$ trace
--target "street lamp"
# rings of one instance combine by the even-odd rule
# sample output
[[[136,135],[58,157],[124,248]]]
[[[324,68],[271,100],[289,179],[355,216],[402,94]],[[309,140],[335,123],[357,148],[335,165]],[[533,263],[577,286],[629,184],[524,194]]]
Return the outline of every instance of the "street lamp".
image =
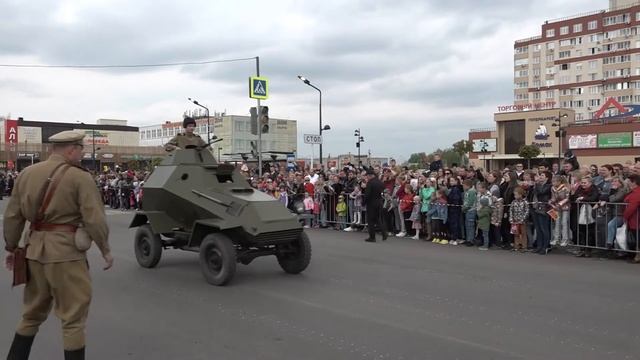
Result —
[[[190,98],[187,99],[196,105],[205,109],[206,110],[207,122],[207,143],[209,143],[211,141],[210,136],[210,128],[209,113],[209,109],[206,107],[200,104],[199,103],[197,100]]]
[[[311,84],[309,80],[304,77],[298,74],[298,78],[306,84],[315,89],[319,92],[319,135],[322,136],[323,129],[324,130],[330,130],[330,126],[328,125],[322,126],[322,94],[321,90],[312,84]],[[322,168],[322,143],[320,143],[319,146],[319,161]]]
[[[558,167],[560,170],[560,167],[562,159],[562,138],[566,136],[566,131],[562,129],[561,119],[569,117],[567,113],[561,115],[559,111],[558,118],[554,119],[554,123],[551,125],[554,127],[558,127],[558,132],[557,130],[556,135],[558,138]]]
[[[359,127],[357,130],[356,128],[354,135],[357,139],[356,145],[358,152],[358,165],[361,165],[360,154],[361,142],[364,142],[364,138],[361,136],[361,132]]]

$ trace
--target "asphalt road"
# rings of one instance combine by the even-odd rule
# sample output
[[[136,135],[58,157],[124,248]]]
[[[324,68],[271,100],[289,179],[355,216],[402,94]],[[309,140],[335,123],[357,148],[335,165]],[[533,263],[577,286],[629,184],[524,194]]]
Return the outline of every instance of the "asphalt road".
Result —
[[[311,266],[302,275],[288,275],[281,271],[274,257],[259,258],[248,266],[239,265],[237,275],[228,287],[208,286],[200,273],[197,254],[173,250],[165,251],[157,269],[143,269],[137,265],[132,247],[133,231],[126,228],[133,214],[108,211],[115,265],[111,271],[101,271],[102,262],[95,247],[90,251],[94,294],[88,326],[87,359],[483,359],[640,359],[640,266],[612,260],[582,259],[553,253],[547,256],[513,253],[500,250],[481,252],[473,248],[439,245],[408,239],[390,238],[387,242],[364,243],[365,233],[347,233],[330,230],[309,230],[313,252]],[[10,272],[0,271],[0,310],[0,357],[5,357],[20,313],[22,288],[10,289]],[[59,322],[52,314],[37,336],[31,359],[63,358]]]

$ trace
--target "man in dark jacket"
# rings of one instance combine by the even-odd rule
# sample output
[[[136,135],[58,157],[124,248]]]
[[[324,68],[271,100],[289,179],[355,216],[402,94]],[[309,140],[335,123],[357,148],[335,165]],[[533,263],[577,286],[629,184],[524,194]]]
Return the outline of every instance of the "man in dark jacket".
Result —
[[[373,169],[369,168],[367,172],[368,181],[365,190],[365,195],[367,218],[369,237],[364,241],[371,242],[376,242],[375,233],[376,226],[380,227],[382,234],[382,239],[386,240],[388,235],[386,228],[381,220],[381,214],[383,202],[382,194],[384,190],[384,185],[375,173]]]

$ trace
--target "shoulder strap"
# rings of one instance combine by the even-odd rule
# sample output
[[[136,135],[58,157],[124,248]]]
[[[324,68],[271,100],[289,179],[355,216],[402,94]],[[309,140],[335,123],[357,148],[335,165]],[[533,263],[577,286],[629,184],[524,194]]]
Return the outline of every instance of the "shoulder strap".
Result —
[[[39,219],[40,213],[46,192],[54,174],[64,163],[59,163],[54,169],[49,176],[45,181],[42,186],[38,194],[38,200],[39,198],[38,204],[39,204],[38,208],[38,212],[37,212],[35,221],[36,223]]]
[[[40,222],[44,218],[44,214],[53,196],[58,185],[60,180],[71,166],[66,163],[60,163],[54,170],[43,186],[43,192],[41,192],[41,203],[40,207],[36,216],[36,222]],[[54,179],[54,176],[58,169],[63,166],[64,166],[60,175]]]

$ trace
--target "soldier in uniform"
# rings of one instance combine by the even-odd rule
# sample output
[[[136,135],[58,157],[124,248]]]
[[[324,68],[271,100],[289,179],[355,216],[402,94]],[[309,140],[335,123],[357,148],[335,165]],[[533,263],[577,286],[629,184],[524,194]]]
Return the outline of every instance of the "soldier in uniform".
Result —
[[[23,314],[9,352],[8,359],[28,359],[32,344],[41,324],[46,320],[53,305],[55,314],[61,321],[65,359],[84,359],[85,349],[85,326],[92,294],[91,283],[86,253],[76,248],[74,238],[77,226],[81,224],[100,250],[106,264],[105,270],[111,268],[113,261],[108,241],[109,231],[101,198],[91,174],[79,166],[82,155],[84,134],[73,131],[64,131],[50,137],[49,141],[53,144],[53,153],[47,160],[27,167],[18,177],[4,215],[4,235],[8,254],[5,261],[7,268],[13,269],[14,263],[13,253],[18,246],[27,219],[31,223],[25,243],[29,278],[24,290]],[[43,200],[45,185],[52,191],[49,201]],[[39,215],[42,203],[47,204],[43,214]]]
[[[185,132],[175,135],[165,146],[165,151],[172,151],[176,149],[183,149],[187,147],[185,146],[192,145],[203,147],[207,145],[207,144],[200,136],[194,133],[195,128],[196,124],[195,120],[191,117],[185,117],[183,121],[183,128],[185,128]]]
[[[383,199],[382,195],[385,188],[384,185],[372,168],[368,168],[366,172],[368,179],[364,195],[366,203],[367,222],[369,237],[364,241],[371,242],[376,242],[375,234],[376,225],[381,229],[382,235],[382,240],[386,240],[388,236],[387,230],[382,218]]]

